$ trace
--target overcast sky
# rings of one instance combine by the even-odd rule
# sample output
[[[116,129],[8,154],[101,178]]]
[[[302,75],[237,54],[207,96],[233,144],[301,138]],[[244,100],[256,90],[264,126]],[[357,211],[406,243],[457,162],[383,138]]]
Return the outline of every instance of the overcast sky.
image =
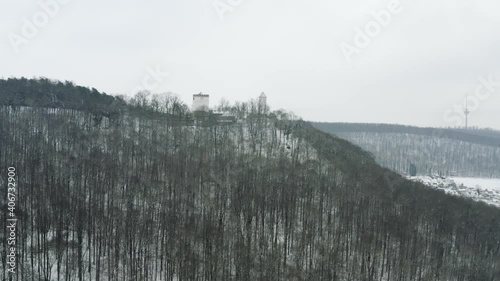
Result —
[[[462,122],[460,115],[452,110],[460,111],[467,91],[470,95],[470,125],[500,129],[500,85],[500,38],[500,2],[496,0],[403,0],[399,2],[366,0],[337,1],[329,0],[204,0],[122,1],[72,0],[5,1],[0,2],[0,78],[41,76],[61,80],[68,80],[112,94],[127,94],[141,86],[156,92],[175,92],[190,106],[193,94],[201,92],[211,95],[211,106],[223,97],[230,101],[247,101],[265,91],[272,109],[285,108],[307,120],[341,122],[369,122],[394,123],[424,126],[455,126]],[[361,44],[367,37],[370,44]]]

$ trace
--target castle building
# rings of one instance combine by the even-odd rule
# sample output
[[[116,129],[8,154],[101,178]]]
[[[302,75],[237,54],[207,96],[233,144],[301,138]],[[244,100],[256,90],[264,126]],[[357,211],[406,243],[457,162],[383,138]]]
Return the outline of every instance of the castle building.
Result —
[[[261,110],[261,112],[266,110],[267,102],[267,98],[264,92],[262,92],[262,93],[259,97],[258,105],[259,109],[260,112]]]
[[[209,111],[209,95],[204,95],[206,94],[198,93],[200,94],[193,95],[193,102],[192,111]]]

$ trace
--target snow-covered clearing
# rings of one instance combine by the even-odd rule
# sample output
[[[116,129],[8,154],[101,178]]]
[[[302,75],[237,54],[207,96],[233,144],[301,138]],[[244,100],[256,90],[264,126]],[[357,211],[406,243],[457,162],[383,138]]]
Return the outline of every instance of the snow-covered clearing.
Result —
[[[472,178],[452,177],[448,178],[437,176],[418,176],[414,177],[409,177],[410,180],[421,182],[433,188],[440,189],[449,194],[457,196],[462,196],[471,198],[477,201],[481,201],[500,208],[500,179]]]
[[[483,189],[497,190],[500,191],[500,179],[482,178],[470,178],[454,177],[450,177],[451,181],[452,180],[459,185],[462,184],[465,186],[470,187],[477,187]]]

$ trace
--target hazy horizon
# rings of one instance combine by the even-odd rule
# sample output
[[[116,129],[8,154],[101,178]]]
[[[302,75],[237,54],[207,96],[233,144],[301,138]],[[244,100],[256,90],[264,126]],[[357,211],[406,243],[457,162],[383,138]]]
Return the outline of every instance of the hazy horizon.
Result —
[[[355,1],[347,3],[331,3],[325,0],[317,0],[306,3],[297,0],[272,2],[235,0],[178,2],[139,2],[131,1],[110,2],[63,0],[43,0],[39,2],[5,2],[0,13],[1,55],[0,77],[45,77],[62,81],[67,80],[111,94],[131,95],[132,89],[145,88],[153,92],[174,92],[189,106],[192,95],[201,92],[211,95],[211,105],[216,105],[222,97],[230,101],[247,101],[265,91],[271,108],[289,110],[306,120],[323,122],[384,123],[432,127],[456,127],[464,124],[463,108],[466,92],[470,95],[469,106],[470,112],[469,125],[500,129],[498,114],[500,107],[500,56],[497,51],[500,46],[500,4],[493,0],[425,1]]]

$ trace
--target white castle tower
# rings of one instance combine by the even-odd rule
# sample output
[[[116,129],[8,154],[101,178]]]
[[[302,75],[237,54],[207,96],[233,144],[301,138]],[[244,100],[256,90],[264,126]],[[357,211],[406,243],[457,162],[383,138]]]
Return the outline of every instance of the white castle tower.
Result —
[[[209,95],[204,95],[206,94],[198,93],[200,94],[193,95],[193,103],[192,110],[195,111],[208,111],[209,109]]]
[[[259,96],[258,107],[259,107],[259,111],[261,111],[261,112],[266,110],[267,104],[267,98],[264,92],[261,92],[263,93]]]

